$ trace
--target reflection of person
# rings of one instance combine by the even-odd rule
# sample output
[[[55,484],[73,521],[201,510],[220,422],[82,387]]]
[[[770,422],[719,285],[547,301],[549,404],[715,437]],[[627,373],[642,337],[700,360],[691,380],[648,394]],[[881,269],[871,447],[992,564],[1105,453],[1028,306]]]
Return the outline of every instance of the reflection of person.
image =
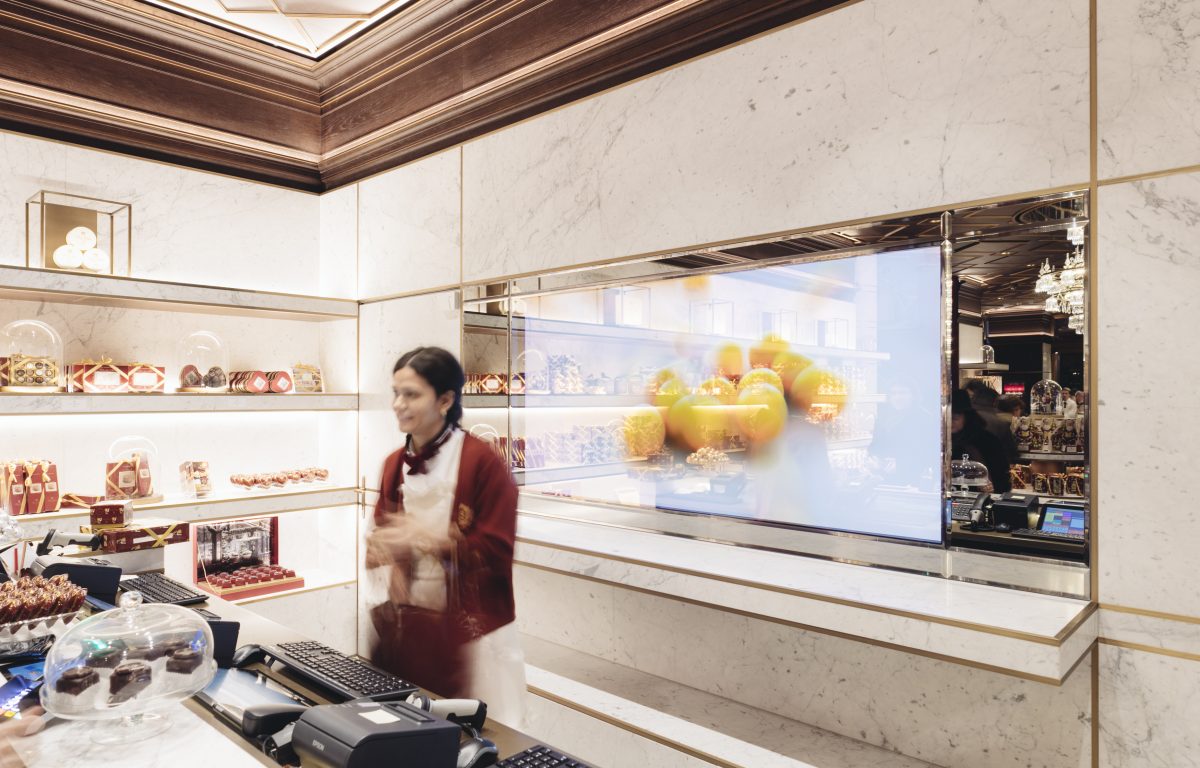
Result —
[[[918,485],[922,475],[929,467],[922,459],[921,451],[914,449],[914,442],[929,429],[930,420],[938,418],[915,407],[912,388],[908,383],[900,382],[891,387],[886,406],[882,408],[875,424],[873,438],[868,454],[878,462],[878,470],[887,482],[905,485]]]
[[[987,468],[994,492],[1001,493],[1011,491],[1011,483],[1009,475],[1010,463],[1000,442],[987,428],[983,419],[972,406],[970,397],[964,389],[954,391],[952,403],[952,432],[951,457],[956,460],[965,455],[975,461],[983,463]]]
[[[1015,432],[1017,425],[1017,421],[1022,415],[1024,408],[1023,401],[1019,395],[1003,395],[997,403],[997,411],[998,415],[1003,421],[1007,422],[1011,431]]]
[[[982,419],[987,430],[999,441],[1009,464],[1019,459],[1019,452],[1010,423],[1001,419],[997,407],[1000,397],[998,393],[980,379],[972,379],[966,383],[965,388],[969,395],[972,407]]]
[[[523,661],[516,632],[512,574],[517,492],[508,468],[487,443],[461,431],[463,370],[452,354],[440,348],[420,347],[401,356],[393,372],[394,409],[401,430],[407,434],[405,446],[386,458],[380,493],[367,549],[367,565],[376,579],[386,578],[388,600],[371,611],[376,636],[371,657],[378,665],[441,696],[481,698],[502,722],[519,722],[524,685]]]

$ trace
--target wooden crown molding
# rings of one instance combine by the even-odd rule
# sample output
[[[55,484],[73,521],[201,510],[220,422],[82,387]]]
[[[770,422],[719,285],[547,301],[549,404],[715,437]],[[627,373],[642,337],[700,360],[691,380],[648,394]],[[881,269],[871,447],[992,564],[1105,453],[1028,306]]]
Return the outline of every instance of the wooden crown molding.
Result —
[[[311,191],[339,187],[777,26],[836,6],[835,0],[626,0],[616,4],[589,0],[418,0],[316,61],[136,0],[0,0],[0,127]]]

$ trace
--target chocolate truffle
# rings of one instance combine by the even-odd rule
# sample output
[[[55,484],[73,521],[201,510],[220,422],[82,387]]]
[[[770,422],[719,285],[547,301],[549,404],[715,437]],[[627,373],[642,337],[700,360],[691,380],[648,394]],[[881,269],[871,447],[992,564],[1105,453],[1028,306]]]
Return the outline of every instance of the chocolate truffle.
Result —
[[[77,696],[87,689],[99,682],[99,675],[94,669],[82,666],[75,666],[64,671],[54,685],[57,692],[73,696]]]
[[[146,661],[135,661],[123,662],[114,669],[109,681],[110,693],[109,704],[118,704],[128,701],[150,685],[152,680],[152,668]]]
[[[167,660],[167,671],[182,674],[187,674],[196,670],[201,665],[203,658],[203,653],[189,647],[175,651]]]
[[[86,666],[94,668],[114,668],[120,664],[124,658],[124,648],[116,645],[93,651],[86,656],[85,661]]]

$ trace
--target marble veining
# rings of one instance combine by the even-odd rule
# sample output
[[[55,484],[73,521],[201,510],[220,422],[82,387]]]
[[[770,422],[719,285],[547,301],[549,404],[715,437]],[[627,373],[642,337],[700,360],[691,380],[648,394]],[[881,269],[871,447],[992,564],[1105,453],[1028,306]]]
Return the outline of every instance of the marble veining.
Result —
[[[1200,433],[1200,406],[1192,398],[1180,397],[1174,383],[1200,351],[1194,335],[1180,331],[1200,325],[1200,174],[1194,173],[1102,187],[1099,194],[1098,325],[1103,350],[1098,359],[1099,455],[1098,487],[1099,502],[1100,602],[1200,617],[1200,593],[1193,587],[1193,543],[1200,534],[1200,519],[1193,513],[1194,499],[1189,485],[1178,480],[1194,473],[1196,435]]]
[[[347,653],[355,653],[357,644],[356,612],[357,608],[356,585],[350,584],[339,587],[308,592],[286,597],[247,604],[245,607],[259,615],[302,633],[307,637],[324,643]]]
[[[1100,631],[1103,638],[1200,656],[1200,622],[1184,622],[1163,618],[1106,609],[1101,609],[1100,614]]]
[[[1195,768],[1200,765],[1200,730],[1195,727],[1200,720],[1200,698],[1194,694],[1200,687],[1200,662],[1192,661],[1105,645],[1100,645],[1100,746],[1099,765],[1103,768]]]
[[[461,149],[455,148],[370,178],[359,184],[359,297],[368,298],[450,285],[460,282],[460,177]]]
[[[1200,164],[1200,4],[1192,0],[1099,0],[1097,20],[1098,44],[1098,105],[1099,173],[1101,178],[1117,177]]]
[[[865,0],[472,141],[464,147],[464,279],[470,280],[563,267],[1023,191],[1086,182],[1088,175],[1088,0],[1023,3],[992,0],[964,3],[953,0]]]

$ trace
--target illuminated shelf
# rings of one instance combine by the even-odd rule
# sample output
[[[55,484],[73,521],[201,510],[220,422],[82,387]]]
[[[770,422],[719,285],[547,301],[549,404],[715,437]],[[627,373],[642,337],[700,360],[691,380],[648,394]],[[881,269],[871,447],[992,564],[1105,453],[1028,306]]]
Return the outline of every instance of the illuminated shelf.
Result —
[[[1061,453],[1039,452],[1020,452],[1019,457],[1026,460],[1086,462],[1086,455],[1078,453]]]
[[[357,503],[357,488],[352,486],[335,486],[327,484],[318,484],[311,487],[294,487],[271,491],[238,491],[196,499],[181,497],[169,498],[159,503],[133,507],[133,519],[135,523],[140,518],[165,518],[189,522],[236,517],[250,517],[278,514],[312,509],[353,505]],[[24,539],[42,538],[50,529],[61,530],[87,524],[89,514],[87,509],[69,509],[40,515],[23,515],[12,518],[18,524]]]
[[[227,597],[227,601],[241,605],[248,605],[272,600],[276,600],[317,591],[355,584],[357,580],[352,574],[348,579],[346,574],[316,569],[311,570],[296,570],[297,575],[304,578],[304,586],[277,592],[238,599]]]
[[[870,437],[827,441],[827,448],[830,450],[843,450],[869,447],[874,439]]]
[[[171,282],[0,265],[0,298],[18,300],[58,302],[84,305],[232,315],[245,315],[316,321],[357,318],[359,305],[354,300],[226,288]]]
[[[326,411],[354,411],[358,409],[358,394],[262,394],[258,395],[230,393],[87,394],[77,393],[23,394],[0,393],[0,415],[59,415],[119,413],[237,412]]]
[[[751,345],[759,343],[762,339],[716,336],[683,332],[667,331],[628,326],[612,326],[564,321],[534,319],[534,334],[572,336],[624,343],[635,341],[673,345],[681,340],[704,345],[711,345],[718,341],[740,342]],[[891,357],[887,353],[808,345],[790,344],[789,350],[813,357],[831,357],[878,360],[886,360]],[[474,312],[464,312],[464,330],[495,334],[508,332],[508,317]],[[512,317],[512,329],[516,331],[526,331],[526,317]]]

